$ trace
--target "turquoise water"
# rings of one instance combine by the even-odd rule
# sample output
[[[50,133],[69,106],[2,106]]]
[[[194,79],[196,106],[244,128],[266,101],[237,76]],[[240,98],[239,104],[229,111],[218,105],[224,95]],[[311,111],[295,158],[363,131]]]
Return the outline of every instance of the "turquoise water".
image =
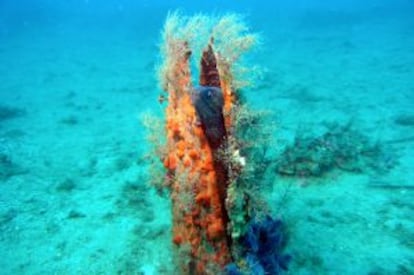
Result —
[[[352,122],[352,133],[347,135],[338,134],[343,150],[354,153],[346,164],[336,158],[329,171],[312,174],[302,170],[296,174],[279,173],[273,162],[268,172],[266,185],[261,188],[272,213],[285,221],[289,232],[287,251],[292,257],[287,274],[414,274],[414,5],[408,1],[329,1],[299,1],[280,3],[241,1],[213,1],[199,5],[183,1],[170,2],[156,1],[23,1],[1,0],[0,8],[0,274],[170,274],[172,259],[170,203],[168,197],[160,195],[148,185],[150,160],[146,154],[150,145],[140,119],[146,112],[161,113],[164,107],[156,101],[159,94],[155,70],[159,57],[160,32],[168,11],[178,9],[189,15],[199,12],[216,15],[227,12],[243,12],[252,30],[261,34],[263,43],[249,57],[249,63],[263,67],[263,74],[254,87],[243,91],[252,109],[271,110],[273,123],[272,141],[275,163],[293,143],[296,136],[306,135],[321,141],[321,136],[336,129],[329,125],[347,125]],[[377,143],[380,149],[375,158],[359,147]],[[326,144],[325,150],[330,150],[332,144]]]

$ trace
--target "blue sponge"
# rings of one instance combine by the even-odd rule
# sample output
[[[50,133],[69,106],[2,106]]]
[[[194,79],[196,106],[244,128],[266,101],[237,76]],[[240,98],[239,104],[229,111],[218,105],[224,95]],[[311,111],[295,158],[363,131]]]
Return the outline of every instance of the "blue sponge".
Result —
[[[283,254],[283,251],[287,241],[285,235],[282,222],[274,219],[267,215],[263,220],[252,220],[249,225],[246,234],[241,239],[241,244],[243,248],[243,252],[242,254],[250,269],[250,274],[279,274],[283,271],[288,269],[288,265],[291,259],[291,255]],[[240,272],[235,264],[231,264],[226,267],[227,274],[236,275],[240,274]]]

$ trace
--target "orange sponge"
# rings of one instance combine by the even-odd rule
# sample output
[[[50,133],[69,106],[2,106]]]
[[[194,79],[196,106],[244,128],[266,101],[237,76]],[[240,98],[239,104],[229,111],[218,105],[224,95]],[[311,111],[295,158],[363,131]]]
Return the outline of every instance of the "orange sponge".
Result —
[[[202,127],[196,123],[197,119],[190,93],[191,87],[189,63],[189,53],[175,59],[168,73],[170,79],[167,86],[169,95],[166,112],[167,148],[167,156],[164,160],[164,166],[169,170],[169,174],[180,180],[173,180],[171,184],[171,195],[173,210],[173,241],[177,248],[184,247],[191,247],[191,259],[181,262],[181,274],[189,273],[206,274],[206,267],[214,265],[222,267],[231,261],[231,256],[226,229],[228,220],[225,208],[225,191],[228,184],[225,166],[215,160],[215,149],[210,147]],[[203,59],[201,63],[203,74],[200,78],[200,82],[218,86],[222,85],[221,89],[225,92],[231,91],[229,83],[222,80],[227,78],[219,75],[212,45],[209,45],[203,55]],[[224,108],[231,108],[233,98],[226,95]],[[188,43],[182,42],[181,47],[186,47]],[[188,201],[187,197],[193,198],[194,202]],[[188,266],[188,262],[192,263],[192,267]]]

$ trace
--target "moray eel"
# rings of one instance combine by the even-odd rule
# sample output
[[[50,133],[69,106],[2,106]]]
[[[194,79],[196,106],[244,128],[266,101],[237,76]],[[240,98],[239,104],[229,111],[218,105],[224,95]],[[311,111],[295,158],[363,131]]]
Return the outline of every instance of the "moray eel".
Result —
[[[212,86],[198,86],[193,89],[192,94],[192,101],[194,106],[196,110],[197,116],[206,136],[209,143],[212,149],[217,149],[221,144],[226,136],[226,132],[224,123],[223,110],[224,101],[223,94],[220,88]]]

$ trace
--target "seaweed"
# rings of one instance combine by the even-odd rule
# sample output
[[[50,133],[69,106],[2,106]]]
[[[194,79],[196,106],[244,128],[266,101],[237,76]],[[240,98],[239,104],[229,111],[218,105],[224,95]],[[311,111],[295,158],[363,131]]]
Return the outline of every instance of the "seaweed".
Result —
[[[77,219],[86,217],[87,216],[83,213],[76,210],[72,210],[74,209],[70,210],[70,211],[67,216],[67,219]]]
[[[395,117],[394,122],[396,124],[402,126],[414,126],[414,114],[402,114]]]
[[[56,187],[56,191],[61,192],[70,192],[74,190],[77,186],[74,180],[70,178],[67,178],[58,183]]]
[[[16,118],[25,114],[25,112],[23,109],[12,107],[7,106],[3,105],[0,105],[0,122]]]
[[[312,137],[297,136],[293,144],[285,149],[280,156],[276,164],[276,172],[282,175],[288,176],[301,177],[307,176],[316,177],[321,177],[326,173],[336,169],[356,173],[363,172],[370,169],[380,172],[386,172],[393,168],[397,163],[397,158],[395,154],[385,146],[385,143],[371,141],[368,136],[357,130],[349,123],[345,125],[332,124],[322,136]]]
[[[78,124],[79,124],[79,120],[77,116],[73,115],[69,115],[69,116],[64,117],[58,121],[61,122],[59,123],[70,126],[74,126]]]
[[[9,155],[5,153],[0,151],[0,181],[4,181],[14,176],[19,175],[26,173],[26,170],[21,167],[18,165],[13,161],[12,160]]]

